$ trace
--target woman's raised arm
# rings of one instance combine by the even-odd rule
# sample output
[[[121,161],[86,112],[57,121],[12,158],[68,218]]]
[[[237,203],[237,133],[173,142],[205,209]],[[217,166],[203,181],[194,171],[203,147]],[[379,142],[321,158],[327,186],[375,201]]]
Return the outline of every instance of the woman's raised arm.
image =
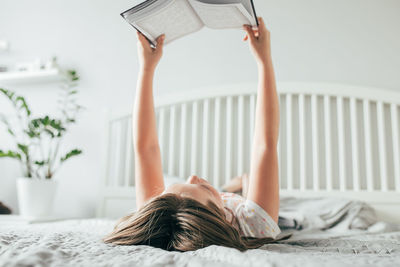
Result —
[[[136,205],[138,209],[150,199],[160,194],[164,189],[161,156],[156,127],[156,120],[154,108],[153,91],[153,78],[156,67],[162,55],[164,35],[160,36],[157,40],[157,48],[153,49],[143,35],[137,32],[138,40],[138,54],[140,62],[140,71],[138,77],[134,107],[133,112],[133,133],[135,161]]]
[[[270,34],[266,27],[262,18],[259,18],[259,25],[258,30],[253,30],[250,25],[244,27],[247,33],[245,40],[249,39],[251,50],[256,60],[258,67],[259,82],[257,92],[257,99],[255,117],[255,126],[251,154],[251,161],[249,183],[249,187],[247,193],[247,198],[253,201],[263,208],[276,221],[278,220],[279,206],[279,179],[277,149],[277,144],[279,133],[279,104],[274,73],[271,56],[270,43]]]

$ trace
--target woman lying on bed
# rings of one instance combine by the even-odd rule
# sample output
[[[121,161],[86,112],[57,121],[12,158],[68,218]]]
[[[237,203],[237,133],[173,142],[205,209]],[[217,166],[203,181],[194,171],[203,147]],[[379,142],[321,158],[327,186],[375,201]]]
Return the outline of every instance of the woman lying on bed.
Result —
[[[277,154],[277,146],[279,126],[279,112],[278,99],[270,49],[270,34],[260,17],[258,29],[243,25],[247,35],[244,40],[249,40],[251,51],[257,61],[259,78],[255,119],[255,126],[251,154],[251,163],[246,198],[232,193],[220,193],[204,179],[193,175],[188,178],[186,183],[172,185],[166,189],[164,185],[160,151],[157,135],[153,98],[153,78],[156,66],[162,56],[164,35],[157,39],[158,46],[152,49],[144,36],[138,33],[138,50],[141,66],[137,85],[133,123],[134,135],[136,198],[138,211],[122,218],[116,226],[113,232],[104,239],[105,242],[121,245],[147,245],[173,251],[190,251],[213,245],[218,245],[236,248],[242,251],[251,248],[256,248],[275,239],[280,230],[277,224],[279,207],[278,163]]]

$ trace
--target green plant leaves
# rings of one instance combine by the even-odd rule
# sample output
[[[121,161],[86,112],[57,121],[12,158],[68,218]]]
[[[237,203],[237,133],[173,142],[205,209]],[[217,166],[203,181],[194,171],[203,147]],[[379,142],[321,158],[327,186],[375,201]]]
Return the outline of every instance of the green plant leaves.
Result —
[[[66,74],[68,79],[71,81],[77,81],[81,78],[76,74],[78,73],[74,70],[67,70]]]
[[[47,163],[49,162],[47,161],[42,160],[40,161],[34,161],[34,165],[35,164],[39,166],[43,166]]]
[[[16,95],[14,92],[7,90],[3,88],[0,88],[0,92],[8,98],[17,109],[22,110],[26,113],[27,117],[31,115],[31,112],[24,97]]]
[[[31,112],[24,98],[25,97],[20,96],[17,96],[16,99],[17,106],[19,103],[19,108],[22,109],[24,109],[28,117],[29,116],[31,115]]]
[[[18,143],[17,146],[19,149],[21,151],[26,155],[28,156],[29,152],[28,146],[23,144]]]
[[[15,134],[9,127],[7,130],[10,135],[15,136]]]
[[[76,156],[82,153],[82,150],[76,149],[74,149],[72,150],[65,155],[66,156],[61,157],[61,162],[63,162],[70,158],[74,156]]]
[[[0,150],[0,158],[3,157],[15,158],[16,159],[21,160],[21,154],[17,153],[19,152],[11,151],[6,151]]]
[[[30,129],[26,132],[31,138],[36,137],[40,137],[42,133],[47,133],[51,138],[60,137],[66,132],[66,128],[63,125],[62,121],[58,119],[53,119],[48,116],[44,116],[46,117],[38,118],[34,119],[29,122],[28,129]]]

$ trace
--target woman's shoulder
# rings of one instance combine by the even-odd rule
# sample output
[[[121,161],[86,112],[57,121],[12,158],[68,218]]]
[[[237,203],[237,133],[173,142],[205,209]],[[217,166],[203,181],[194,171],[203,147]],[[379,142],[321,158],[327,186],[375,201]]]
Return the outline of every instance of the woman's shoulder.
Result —
[[[225,207],[232,211],[233,214],[236,218],[241,234],[245,236],[259,237],[270,237],[275,238],[281,232],[278,226],[273,220],[266,211],[253,201],[246,199],[238,194],[222,192],[221,195],[222,200]],[[226,218],[230,217],[228,214]]]

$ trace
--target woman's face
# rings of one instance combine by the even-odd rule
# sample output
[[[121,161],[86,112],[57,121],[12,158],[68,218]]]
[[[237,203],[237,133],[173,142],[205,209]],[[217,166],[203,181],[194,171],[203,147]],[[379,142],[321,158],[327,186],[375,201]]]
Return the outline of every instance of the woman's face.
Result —
[[[223,209],[223,205],[221,197],[218,191],[210,184],[204,179],[198,177],[193,175],[187,179],[186,183],[182,184],[174,184],[168,187],[163,193],[171,193],[176,194],[182,197],[188,197],[198,201],[203,204],[206,205],[211,201],[220,208]]]

